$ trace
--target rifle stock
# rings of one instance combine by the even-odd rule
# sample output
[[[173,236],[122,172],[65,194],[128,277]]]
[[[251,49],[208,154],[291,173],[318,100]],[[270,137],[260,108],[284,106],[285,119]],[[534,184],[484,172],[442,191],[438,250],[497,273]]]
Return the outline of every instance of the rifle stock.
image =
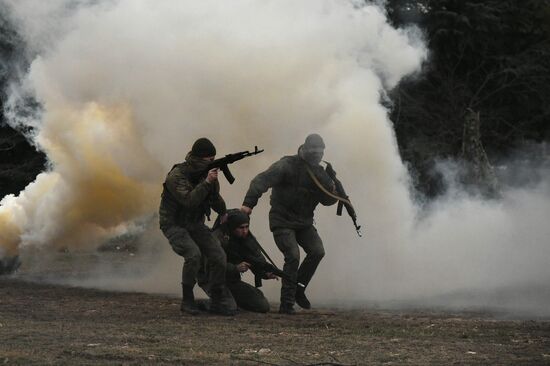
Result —
[[[271,264],[266,262],[262,262],[253,260],[250,260],[247,262],[251,264],[251,269],[262,274],[263,275],[267,273],[272,273],[276,276],[291,282],[297,286],[305,288],[305,285],[299,282],[292,279],[291,276],[282,270]],[[261,284],[261,279],[257,275],[255,278],[255,286],[260,288]]]

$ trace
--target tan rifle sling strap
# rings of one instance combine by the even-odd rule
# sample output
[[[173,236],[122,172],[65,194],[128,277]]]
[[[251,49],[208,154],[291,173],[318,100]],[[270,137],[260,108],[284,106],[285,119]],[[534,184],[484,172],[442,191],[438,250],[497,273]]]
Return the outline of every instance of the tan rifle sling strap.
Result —
[[[313,181],[320,190],[327,195],[353,207],[353,206],[349,200],[345,198],[336,195],[331,192],[328,191],[319,181],[311,169],[307,164],[304,164],[308,173],[308,174]]]

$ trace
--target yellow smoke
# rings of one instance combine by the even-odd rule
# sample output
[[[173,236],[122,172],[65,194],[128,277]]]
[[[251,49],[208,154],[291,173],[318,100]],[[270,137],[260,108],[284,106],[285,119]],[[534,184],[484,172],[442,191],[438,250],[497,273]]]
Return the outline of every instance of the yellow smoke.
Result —
[[[113,233],[123,231],[128,221],[157,211],[160,188],[167,168],[183,158],[196,137],[207,136],[215,143],[219,155],[260,146],[266,152],[230,167],[238,182],[229,186],[222,177],[222,194],[230,207],[239,207],[251,179],[283,155],[294,154],[308,133],[319,132],[326,140],[325,158],[332,162],[353,202],[366,235],[358,238],[348,217],[335,217],[335,208],[318,207],[315,218],[327,253],[307,291],[315,302],[344,299],[347,304],[448,293],[462,289],[495,288],[516,283],[550,283],[549,244],[550,188],[547,183],[534,190],[510,192],[503,202],[485,202],[459,195],[446,197],[417,218],[417,207],[409,195],[407,172],[400,159],[391,122],[379,101],[404,75],[417,71],[427,54],[413,30],[395,29],[388,24],[384,10],[367,1],[364,7],[351,0],[292,0],[260,1],[174,0],[170,1],[128,0],[82,2],[64,1],[10,2],[26,44],[39,46],[26,81],[44,108],[41,121],[22,121],[40,129],[36,143],[44,149],[53,165],[51,171],[40,176],[17,197],[7,197],[0,208],[0,253],[22,249],[23,262],[35,255],[37,248],[93,246]],[[144,240],[155,243],[155,255],[165,247],[166,256],[145,259],[158,270],[145,279],[141,274],[132,285],[112,273],[97,269],[107,279],[93,279],[89,285],[157,292],[161,283],[178,293],[181,263],[157,228]],[[264,195],[252,215],[253,232],[279,265],[284,261],[268,228],[269,194]],[[273,288],[271,299],[277,298],[280,284],[266,280],[265,289]]]
[[[44,122],[45,126],[38,138],[39,143],[45,150],[53,165],[53,171],[43,174],[18,197],[10,197],[0,210],[1,247],[8,254],[15,255],[20,246],[36,244],[67,248],[94,247],[126,222],[151,213],[159,198],[161,173],[159,165],[143,147],[129,108],[124,105],[105,106],[94,102],[82,105],[80,110],[64,105],[55,109],[55,113],[47,115]]]
[[[13,219],[9,212],[2,210],[0,213],[0,258],[4,256],[13,256],[17,254],[17,248],[20,242],[20,236],[21,232],[19,228],[13,220]]]

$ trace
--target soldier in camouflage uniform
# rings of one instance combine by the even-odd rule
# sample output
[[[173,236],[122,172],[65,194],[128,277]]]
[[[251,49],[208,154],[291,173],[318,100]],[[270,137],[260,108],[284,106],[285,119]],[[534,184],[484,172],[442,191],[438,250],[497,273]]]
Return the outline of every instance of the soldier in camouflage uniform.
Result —
[[[249,216],[238,209],[233,209],[227,211],[227,221],[214,232],[220,239],[223,248],[227,256],[226,275],[226,284],[233,296],[238,306],[243,309],[254,312],[267,313],[270,309],[269,304],[262,291],[257,288],[261,286],[261,279],[275,279],[277,277],[271,273],[262,270],[262,265],[267,263],[260,249],[259,243],[249,230]],[[250,269],[254,273],[256,286],[255,287],[241,280],[241,275]],[[209,291],[209,284],[198,282],[207,294]]]
[[[219,241],[205,224],[205,217],[209,216],[212,209],[221,215],[225,214],[226,206],[224,201],[219,192],[218,169],[213,169],[206,172],[207,165],[214,159],[216,152],[214,145],[207,138],[200,138],[194,144],[183,163],[176,164],[168,174],[164,183],[159,213],[160,228],[168,240],[173,250],[185,260],[182,271],[182,286],[183,294],[181,310],[191,314],[198,314],[198,309],[194,299],[193,290],[201,263],[201,254],[208,258],[210,276],[209,281],[212,285],[211,297],[212,301],[211,312],[227,315],[233,315],[236,311],[236,305],[225,285],[226,256]]]
[[[300,282],[307,286],[315,272],[318,265],[325,254],[322,241],[313,225],[313,217],[316,206],[320,203],[326,206],[334,204],[337,200],[322,192],[312,179],[308,170],[315,176],[317,181],[328,191],[334,192],[335,188],[334,183],[320,164],[324,153],[325,145],[322,138],[317,134],[311,134],[306,139],[304,144],[298,149],[298,154],[284,157],[270,166],[267,170],[257,175],[251,182],[241,209],[245,213],[250,214],[263,193],[272,187],[272,192],[270,200],[269,224],[277,246],[284,256],[284,265],[283,270],[291,276],[294,281]],[[283,279],[282,283],[279,313],[294,314],[295,310],[293,306],[295,302],[303,308],[308,309],[312,306],[304,293],[305,289],[296,287],[295,283]],[[300,266],[300,256],[299,245],[305,250],[306,256]]]

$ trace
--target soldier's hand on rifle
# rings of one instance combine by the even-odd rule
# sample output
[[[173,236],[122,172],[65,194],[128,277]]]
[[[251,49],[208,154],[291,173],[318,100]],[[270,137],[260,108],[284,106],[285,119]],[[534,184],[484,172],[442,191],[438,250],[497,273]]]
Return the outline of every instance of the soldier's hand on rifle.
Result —
[[[237,270],[242,273],[247,272],[251,265],[249,263],[245,262],[242,262],[237,265],[236,266]]]
[[[214,168],[214,169],[209,170],[208,174],[206,178],[206,180],[208,183],[212,183],[218,179],[218,173],[219,169],[218,168]]]
[[[273,279],[278,280],[278,277],[274,274],[270,272],[268,272],[265,274],[267,279]]]
[[[248,207],[243,205],[240,210],[249,216],[251,215],[252,209],[253,208]]]

